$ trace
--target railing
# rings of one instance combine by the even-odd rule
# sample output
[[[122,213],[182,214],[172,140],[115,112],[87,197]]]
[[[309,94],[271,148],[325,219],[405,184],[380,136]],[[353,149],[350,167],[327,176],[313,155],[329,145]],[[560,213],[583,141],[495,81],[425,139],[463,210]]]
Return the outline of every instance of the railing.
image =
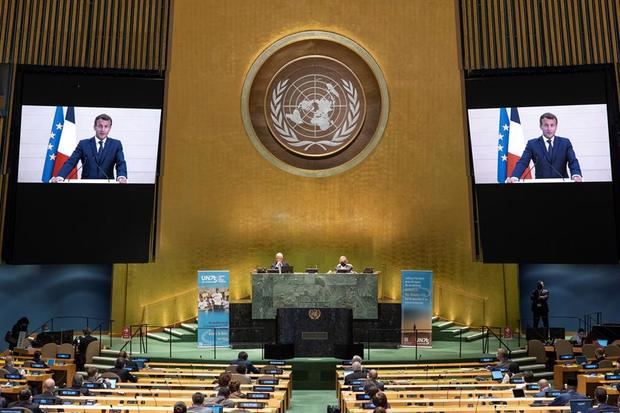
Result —
[[[138,339],[138,353],[148,353],[149,343],[149,333],[163,334],[168,336],[168,354],[171,359],[174,353],[174,347],[175,343],[172,339],[177,337],[173,334],[173,328],[179,328],[182,323],[178,322],[168,326],[155,325],[146,323],[140,324],[130,325],[130,338],[124,343],[119,351],[125,350],[128,346],[129,353],[134,355],[134,341]],[[196,332],[199,337],[204,334],[208,334],[209,331],[213,331],[213,342],[199,348],[206,350],[211,350],[213,353],[213,359],[217,359],[217,349],[218,351],[217,339],[218,333],[221,337],[223,331],[228,331],[229,342],[232,342],[231,338],[238,332],[251,330],[259,332],[260,341],[251,343],[261,348],[261,357],[264,357],[264,347],[266,343],[264,335],[266,330],[262,327],[222,327],[220,328],[197,328]],[[202,353],[198,357],[203,358]]]
[[[98,332],[100,352],[102,347],[103,332],[103,328],[107,326],[107,334],[109,338],[109,346],[112,347],[112,325],[115,320],[92,317],[78,316],[57,316],[49,319],[32,331],[28,333],[28,336],[42,331],[43,327],[47,325],[51,331],[56,331],[56,328],[75,331],[77,330],[81,330],[85,327],[91,328],[92,334],[96,336]],[[61,327],[62,324],[67,322],[70,319],[68,326]],[[80,320],[82,321],[78,324],[76,320]],[[62,334],[61,336],[61,345],[62,343]]]
[[[430,335],[432,338],[432,329],[418,329],[416,328],[409,330],[394,328],[392,329],[368,329],[365,341],[366,351],[366,360],[371,360],[372,356],[373,344],[384,342],[382,339],[390,336],[400,344],[402,342],[401,338],[403,334],[412,334],[414,339],[411,345],[413,360],[418,361],[423,357],[419,353],[419,349],[423,349],[427,346],[420,346],[418,339],[420,335]],[[484,326],[482,327],[470,327],[466,330],[462,329],[458,331],[458,350],[455,351],[455,356],[459,359],[463,359],[463,344],[464,340],[463,335],[464,332],[480,331],[483,335],[481,340],[482,344],[482,354],[487,354],[489,351],[489,339],[491,335],[498,340],[499,347],[504,347],[510,352],[512,351],[508,344],[504,342],[501,337],[502,327],[492,327]],[[497,329],[499,334],[495,334],[493,329]],[[404,348],[410,346],[400,346]]]
[[[454,302],[458,301],[469,306],[466,309],[462,304],[457,312],[456,310],[454,315],[459,314],[460,319],[456,321],[468,324],[476,324],[483,325],[487,324],[486,313],[488,298],[476,295],[466,290],[461,289],[441,283],[435,282],[433,286],[433,310],[435,314],[439,313],[440,305],[443,302]],[[450,315],[449,319],[454,320],[456,317]],[[451,311],[443,309],[442,314]],[[455,296],[463,298],[459,300],[455,300]]]
[[[588,332],[591,330],[593,325],[598,325],[602,324],[602,312],[593,312],[595,313],[585,314],[584,317],[584,330]]]
[[[498,348],[504,347],[509,353],[513,350],[502,340],[502,327],[497,327],[483,326],[479,328],[484,335],[484,339],[482,341],[482,353],[484,354],[488,353],[490,348],[490,344],[489,340],[491,335],[497,339],[498,343]],[[495,333],[494,329],[497,329],[498,334]]]

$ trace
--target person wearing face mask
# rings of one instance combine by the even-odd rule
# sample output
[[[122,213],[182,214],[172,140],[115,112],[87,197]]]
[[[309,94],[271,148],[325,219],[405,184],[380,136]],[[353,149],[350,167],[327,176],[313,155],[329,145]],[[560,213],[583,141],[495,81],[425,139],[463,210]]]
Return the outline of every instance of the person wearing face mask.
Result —
[[[353,267],[348,261],[347,257],[345,256],[341,256],[339,260],[339,262],[335,268],[336,272],[344,273],[348,273],[353,271]]]
[[[532,303],[531,309],[533,313],[533,327],[538,329],[539,322],[541,319],[545,330],[545,337],[548,337],[549,329],[549,322],[548,318],[549,310],[548,304],[549,290],[545,289],[544,282],[542,281],[538,281],[536,289],[532,291],[530,296]]]

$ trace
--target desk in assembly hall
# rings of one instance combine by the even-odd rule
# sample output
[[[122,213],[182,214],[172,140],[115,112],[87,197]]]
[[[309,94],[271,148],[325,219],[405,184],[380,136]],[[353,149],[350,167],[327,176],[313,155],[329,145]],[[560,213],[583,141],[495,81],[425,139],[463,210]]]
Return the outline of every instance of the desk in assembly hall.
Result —
[[[613,368],[584,369],[581,365],[573,364],[568,365],[562,364],[556,364],[554,367],[554,383],[556,387],[559,387],[566,383],[566,379],[569,377],[577,378],[578,375],[583,374],[596,374],[600,373],[602,374],[611,372],[615,370],[615,367]]]

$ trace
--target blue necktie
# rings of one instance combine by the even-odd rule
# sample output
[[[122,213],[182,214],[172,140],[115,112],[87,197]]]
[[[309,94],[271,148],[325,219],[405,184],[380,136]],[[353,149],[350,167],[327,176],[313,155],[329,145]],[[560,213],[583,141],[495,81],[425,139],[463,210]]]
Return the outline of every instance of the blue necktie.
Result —
[[[547,140],[548,146],[548,153],[550,160],[552,157],[552,152],[553,148],[551,139],[549,139]]]
[[[103,141],[100,141],[98,142],[99,146],[97,153],[97,160],[101,160],[100,159],[103,149]]]

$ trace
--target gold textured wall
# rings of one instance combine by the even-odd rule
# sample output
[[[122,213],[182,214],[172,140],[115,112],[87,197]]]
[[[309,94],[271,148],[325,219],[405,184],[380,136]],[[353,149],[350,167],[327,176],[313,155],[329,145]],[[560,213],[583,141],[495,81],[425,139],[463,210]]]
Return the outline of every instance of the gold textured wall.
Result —
[[[278,250],[298,269],[316,265],[324,271],[332,267],[342,253],[359,269],[370,265],[381,271],[380,294],[384,300],[400,300],[400,269],[433,269],[435,276],[435,313],[472,324],[503,325],[507,317],[513,324],[518,317],[516,267],[473,263],[470,193],[464,130],[464,114],[457,2],[453,1],[373,0],[272,0],[268,1],[230,0],[223,1],[185,0],[173,4],[169,50],[166,111],[156,263],[114,266],[113,319],[122,324],[141,322],[161,325],[188,319],[196,315],[196,270],[201,269],[230,269],[233,300],[247,299],[251,295],[250,270],[258,265],[268,265]],[[385,135],[375,151],[357,167],[334,177],[316,179],[291,175],[271,165],[259,155],[244,132],[240,114],[240,96],[244,76],[257,55],[276,39],[303,30],[331,30],[355,40],[369,51],[383,69],[389,89],[391,109]]]

